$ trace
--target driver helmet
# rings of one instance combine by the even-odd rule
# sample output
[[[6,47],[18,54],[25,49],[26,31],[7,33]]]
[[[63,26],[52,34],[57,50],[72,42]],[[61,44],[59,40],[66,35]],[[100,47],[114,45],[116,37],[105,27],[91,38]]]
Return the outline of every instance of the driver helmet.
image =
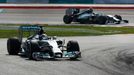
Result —
[[[42,25],[41,27],[40,25],[40,29],[38,33],[40,35],[42,35],[44,32]]]
[[[87,9],[88,14],[89,13],[93,13],[93,9],[92,8],[88,8],[90,9]]]
[[[74,14],[76,14],[80,12],[80,9],[78,8],[74,8]]]

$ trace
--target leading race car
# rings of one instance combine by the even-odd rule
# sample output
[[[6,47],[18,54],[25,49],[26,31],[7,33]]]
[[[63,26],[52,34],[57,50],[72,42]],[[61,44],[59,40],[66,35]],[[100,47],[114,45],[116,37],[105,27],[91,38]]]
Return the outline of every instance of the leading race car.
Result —
[[[64,47],[65,42],[64,40],[62,41],[55,38],[57,37],[50,37],[45,34],[43,34],[44,32],[43,28],[41,27],[43,26],[33,25],[23,25],[25,26],[20,26],[19,29],[19,37],[17,38],[9,38],[7,41],[7,50],[10,56],[11,55],[22,55],[28,57],[29,59],[40,60],[47,58],[45,59],[65,58],[76,59],[81,57],[81,53],[79,47],[79,45],[77,41],[73,41],[73,40],[68,42],[66,47],[65,45]],[[24,35],[29,36],[27,39],[23,39]]]
[[[121,16],[119,15],[113,15],[115,16],[111,15],[107,15],[95,13],[94,14],[93,9],[90,8],[90,9],[85,10],[81,12],[80,13],[80,9],[76,8],[68,8],[65,13],[64,18],[63,16],[63,21],[65,24],[69,24],[73,22],[77,22],[81,24],[110,24],[108,23],[112,24],[110,23],[114,24],[127,23],[128,23],[128,20],[123,20]]]

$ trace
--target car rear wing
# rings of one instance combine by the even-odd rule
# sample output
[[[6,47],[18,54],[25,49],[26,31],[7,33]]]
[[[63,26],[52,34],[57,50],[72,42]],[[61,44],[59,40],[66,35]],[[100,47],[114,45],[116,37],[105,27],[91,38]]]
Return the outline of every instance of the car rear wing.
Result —
[[[42,28],[40,26],[36,25],[24,25],[19,27],[19,31],[38,31]]]
[[[80,9],[76,8],[68,8],[67,10],[66,8],[65,14],[68,15],[72,15],[76,14],[80,12]]]
[[[27,32],[28,32],[28,36],[32,35],[30,34],[35,34],[39,32],[39,29],[40,31],[42,26],[36,25],[23,25],[21,26],[20,26],[18,30],[19,32],[19,36],[18,37],[21,43],[22,41],[23,36],[24,38],[24,33]]]

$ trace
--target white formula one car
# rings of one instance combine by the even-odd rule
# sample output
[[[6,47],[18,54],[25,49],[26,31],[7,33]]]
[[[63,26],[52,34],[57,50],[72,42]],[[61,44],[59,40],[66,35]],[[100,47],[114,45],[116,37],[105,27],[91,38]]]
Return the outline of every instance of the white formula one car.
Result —
[[[125,20],[121,17],[123,16],[117,15],[106,15],[98,13],[94,13],[93,10],[94,9],[87,9],[83,11],[80,12],[80,9],[76,8],[68,8],[65,13],[64,18],[63,16],[63,21],[65,24],[69,24],[73,22],[76,22],[82,24],[116,24],[125,23],[129,23],[129,21],[127,20]]]
[[[42,26],[34,25],[23,25],[25,26],[20,26],[19,31],[19,37],[17,38],[9,38],[7,41],[7,50],[10,56],[11,55],[24,55],[30,59],[36,60],[49,59],[61,58],[65,58],[76,59],[81,57],[81,53],[79,47],[79,45],[77,41],[69,41],[67,44],[67,46],[64,46],[65,42],[66,41],[63,41],[59,40],[54,37],[49,37],[45,34],[42,33],[44,32]],[[24,34],[29,36],[31,37],[28,37],[24,42],[23,36],[24,38]],[[34,35],[31,35],[32,34]]]

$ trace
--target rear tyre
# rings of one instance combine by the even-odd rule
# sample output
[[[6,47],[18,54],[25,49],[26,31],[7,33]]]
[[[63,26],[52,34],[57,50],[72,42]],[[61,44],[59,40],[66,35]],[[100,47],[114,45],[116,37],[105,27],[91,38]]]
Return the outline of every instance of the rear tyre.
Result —
[[[70,24],[72,22],[73,18],[71,16],[67,15],[66,14],[63,18],[64,23],[66,24]]]
[[[21,47],[21,44],[17,38],[9,38],[7,41],[7,46],[8,54],[11,55],[18,55],[19,52]]]

